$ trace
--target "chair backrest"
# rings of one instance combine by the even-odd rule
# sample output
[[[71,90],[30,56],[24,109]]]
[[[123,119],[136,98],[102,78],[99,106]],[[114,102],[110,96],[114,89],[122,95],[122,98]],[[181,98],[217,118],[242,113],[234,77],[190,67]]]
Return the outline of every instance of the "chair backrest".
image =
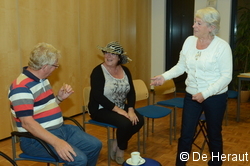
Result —
[[[85,128],[85,123],[87,123],[86,119],[86,115],[84,114],[88,113],[89,114],[88,106],[90,93],[91,88],[89,85],[88,87],[84,87],[83,90],[83,104],[82,108],[83,114],[83,128]]]
[[[16,122],[13,115],[11,111],[10,112],[10,119],[12,130],[13,131],[17,131],[17,127]]]
[[[157,94],[166,94],[175,93],[176,89],[175,84],[172,78],[171,80],[169,80],[165,81],[163,85],[159,86],[154,86],[154,93]]]
[[[174,97],[176,97],[176,89],[175,84],[173,80],[173,79],[169,80],[168,80],[163,83],[163,85],[159,86],[154,86],[153,93],[153,102],[155,105],[155,99],[156,97],[154,96],[159,95],[164,95],[173,93]]]
[[[91,88],[89,85],[88,87],[84,87],[83,92],[83,104],[84,110],[88,112],[88,107],[90,92]]]
[[[149,98],[149,94],[148,89],[146,85],[143,80],[139,79],[135,79],[137,80],[133,80],[134,87],[135,89],[136,97],[136,101],[139,101],[144,100]]]

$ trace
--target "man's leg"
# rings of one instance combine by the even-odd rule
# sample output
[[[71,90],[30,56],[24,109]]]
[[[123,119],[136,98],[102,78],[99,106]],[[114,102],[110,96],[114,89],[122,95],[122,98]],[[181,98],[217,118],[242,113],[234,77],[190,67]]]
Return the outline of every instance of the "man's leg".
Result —
[[[101,141],[95,137],[87,133],[80,130],[77,126],[69,125],[65,125],[62,127],[66,128],[64,130],[66,136],[66,140],[74,149],[77,154],[81,156],[79,156],[75,157],[75,161],[67,164],[68,166],[72,165],[81,165],[85,157],[83,156],[87,156],[87,166],[95,166],[97,162],[102,145]]]

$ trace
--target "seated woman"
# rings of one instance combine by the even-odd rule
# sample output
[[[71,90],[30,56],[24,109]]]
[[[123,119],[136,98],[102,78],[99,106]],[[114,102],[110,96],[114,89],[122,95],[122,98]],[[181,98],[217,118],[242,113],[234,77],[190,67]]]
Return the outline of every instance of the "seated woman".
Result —
[[[101,122],[107,123],[116,126],[117,128],[116,136],[117,140],[112,140],[111,159],[116,161],[118,164],[122,164],[124,161],[124,150],[127,150],[128,142],[133,135],[138,132],[143,125],[144,121],[143,116],[138,113],[134,108],[136,100],[135,99],[135,92],[131,74],[128,68],[122,65],[127,63],[130,59],[126,56],[121,45],[117,42],[109,42],[106,47],[99,47],[102,51],[104,55],[104,62],[100,64],[94,68],[91,74],[91,88],[89,105],[88,106],[92,119]]]

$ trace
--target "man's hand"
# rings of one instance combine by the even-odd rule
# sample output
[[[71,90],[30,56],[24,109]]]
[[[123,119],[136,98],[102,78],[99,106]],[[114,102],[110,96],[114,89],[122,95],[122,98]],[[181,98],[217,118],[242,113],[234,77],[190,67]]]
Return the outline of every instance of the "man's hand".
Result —
[[[64,160],[69,161],[74,161],[72,155],[76,156],[76,154],[71,146],[65,141],[59,138],[42,127],[38,122],[34,120],[32,116],[24,116],[26,117],[21,117],[19,118],[22,124],[23,129],[24,128],[28,131],[33,135],[41,139],[49,144],[54,147],[59,156]]]
[[[57,152],[58,154],[62,159],[67,161],[70,162],[74,161],[74,157],[73,159],[72,155],[76,156],[76,154],[71,146],[65,141],[61,139],[60,139],[58,140],[57,140],[53,146]]]
[[[63,85],[60,89],[57,96],[59,97],[59,101],[60,99],[61,101],[67,98],[73,93],[75,92],[73,90],[71,86],[72,85],[64,84]]]

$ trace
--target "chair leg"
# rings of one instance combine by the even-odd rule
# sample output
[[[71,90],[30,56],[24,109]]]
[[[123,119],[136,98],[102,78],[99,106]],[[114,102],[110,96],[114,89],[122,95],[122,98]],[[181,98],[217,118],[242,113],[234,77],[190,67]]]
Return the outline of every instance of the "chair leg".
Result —
[[[111,163],[110,159],[111,160],[110,156],[111,152],[110,145],[110,129],[111,128],[107,127],[107,142],[108,156],[108,166],[110,166],[110,161]]]
[[[0,155],[2,156],[10,162],[13,166],[17,166],[17,165],[14,160],[12,160],[9,156],[4,153],[0,151]]]
[[[171,146],[172,144],[172,124],[173,126],[172,117],[172,111],[170,114],[170,123],[169,136],[169,140]]]
[[[225,126],[229,125],[228,124],[228,105],[227,103],[226,109],[224,114],[224,118],[223,118],[225,122]]]
[[[176,127],[177,121],[176,123],[177,111],[175,106],[174,109],[174,121],[173,119],[174,123],[173,121],[174,125],[173,124],[174,128],[174,140],[176,140],[176,129],[177,125]]]
[[[138,152],[140,152],[140,129],[137,134],[138,135],[137,140]]]
[[[115,130],[117,129],[113,128],[113,139],[115,139]]]
[[[83,113],[83,127],[85,130],[85,122],[86,124],[85,120],[86,116],[85,106],[82,107]]]
[[[147,118],[147,125],[144,123],[143,128],[143,152],[145,155],[146,151],[146,138],[147,132],[146,134],[146,129],[148,129],[148,123],[149,119],[148,118],[144,117],[144,122],[146,121]]]
[[[152,133],[154,133],[154,118],[152,118]]]
[[[200,149],[200,155],[202,155],[205,145],[206,141],[206,138],[205,138]]]
[[[202,121],[201,124],[202,128],[201,132],[202,131],[204,138],[204,139],[203,143],[201,147],[200,153],[201,155],[203,151],[205,146],[205,144],[206,142],[208,146],[207,130],[207,129],[205,125],[205,121]]]
[[[149,118],[147,118],[147,125],[146,126],[147,132],[146,133],[148,138],[149,128]]]
[[[195,135],[193,140],[193,144],[199,149],[200,149],[200,154],[202,154],[205,146],[205,144],[206,142],[208,146],[209,139],[208,141],[206,130],[207,131],[205,124],[205,121],[199,121],[198,126],[199,124],[200,129],[198,131]],[[202,146],[199,146],[195,143],[194,142],[199,135],[201,133],[202,133],[204,137],[204,142],[203,140]]]

